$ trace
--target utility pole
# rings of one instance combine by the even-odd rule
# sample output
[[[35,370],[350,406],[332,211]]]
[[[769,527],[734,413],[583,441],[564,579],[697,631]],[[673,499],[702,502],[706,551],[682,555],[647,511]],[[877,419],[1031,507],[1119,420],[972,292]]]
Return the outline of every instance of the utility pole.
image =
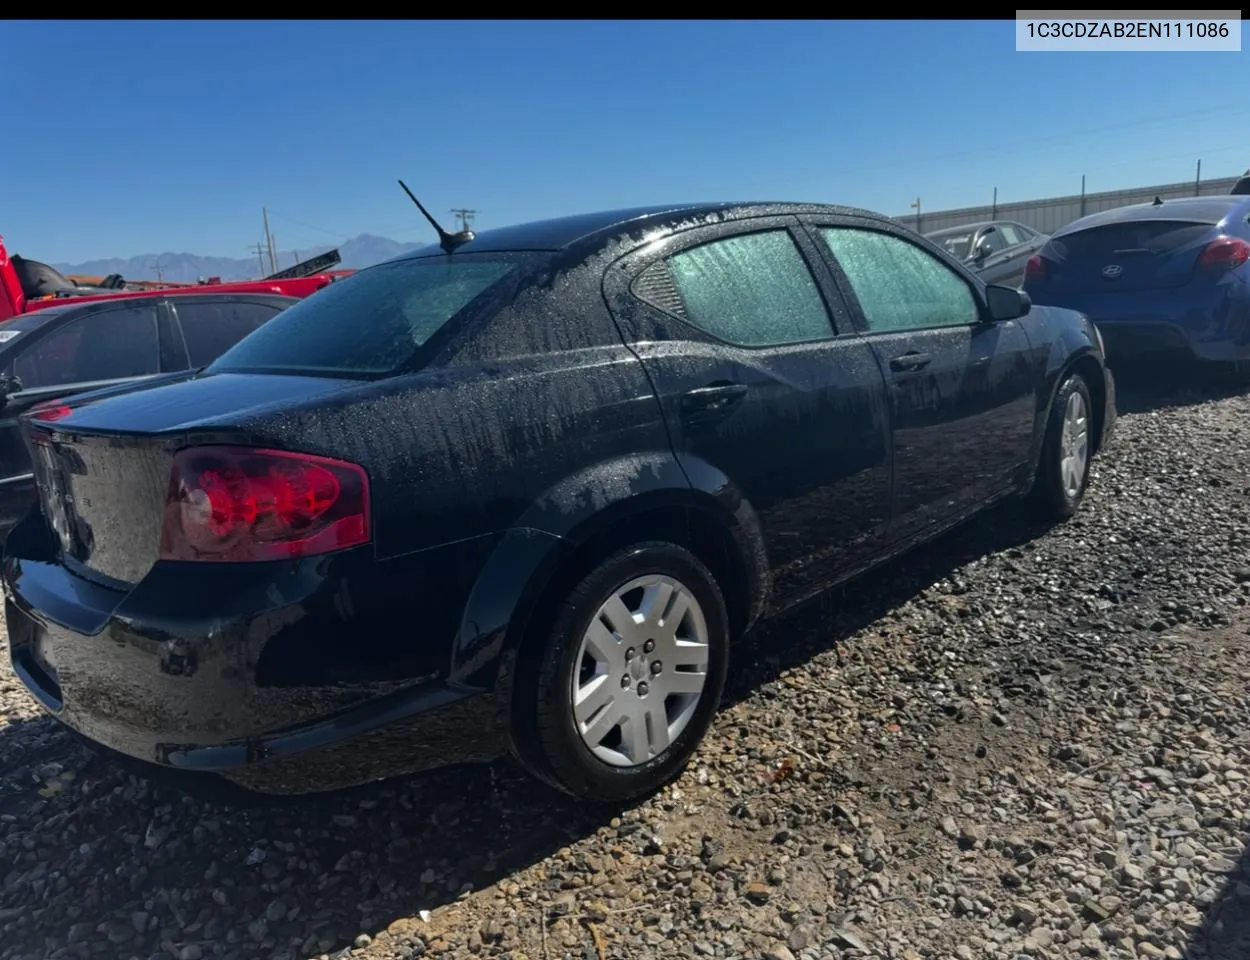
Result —
[[[1195,182],[1195,196],[1201,196],[1201,161],[1200,157],[1197,161],[1197,166]]]
[[[265,277],[263,254],[266,248],[264,243],[257,243],[249,246],[249,250],[256,253],[258,260],[258,264],[259,270],[258,277]]]
[[[454,208],[450,211],[460,220],[461,231],[468,231],[478,211],[474,209],[462,208]]]
[[[916,210],[916,228],[917,232],[921,232],[921,198],[919,196],[910,206],[911,208]]]
[[[270,273],[277,272],[277,266],[275,258],[275,250],[273,237],[270,231],[267,213],[267,208],[262,208],[265,238],[268,248],[268,256],[270,267]]]
[[[163,265],[159,259],[153,263],[152,267],[156,271],[158,283],[163,283]]]

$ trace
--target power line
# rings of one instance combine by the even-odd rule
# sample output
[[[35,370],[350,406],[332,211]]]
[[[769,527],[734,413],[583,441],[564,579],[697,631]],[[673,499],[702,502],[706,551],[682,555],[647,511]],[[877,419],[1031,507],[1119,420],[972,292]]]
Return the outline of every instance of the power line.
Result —
[[[338,232],[328,230],[288,216],[277,211],[269,211],[270,215],[277,218],[312,231],[323,234],[341,241],[342,238]]]
[[[902,167],[916,164],[925,165],[951,160],[970,159],[998,159],[1015,154],[1031,152],[1036,146],[1059,146],[1139,128],[1168,122],[1188,120],[1215,114],[1238,116],[1248,111],[1245,101],[1176,114],[1144,118],[1117,124],[1107,124],[1070,134],[1051,135],[1037,138],[1007,140],[997,146],[987,146],[927,155],[912,154],[896,159],[890,159],[853,166],[816,171],[800,177],[776,178],[771,180],[769,188],[788,183],[810,182],[848,174]],[[757,188],[749,187],[745,192],[749,192]]]
[[[466,231],[470,229],[472,223],[478,211],[474,209],[464,208],[452,208],[451,213],[457,217],[460,222],[460,227],[462,231]]]

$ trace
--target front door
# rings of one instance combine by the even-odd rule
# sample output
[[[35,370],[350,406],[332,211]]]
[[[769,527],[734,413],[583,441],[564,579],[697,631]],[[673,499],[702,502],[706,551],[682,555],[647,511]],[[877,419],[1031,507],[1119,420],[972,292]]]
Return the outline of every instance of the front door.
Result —
[[[930,253],[901,232],[847,222],[818,225],[814,232],[833,255],[840,282],[889,385],[894,484],[891,541],[906,539],[936,524],[951,523],[1011,488],[1030,459],[1037,399],[1035,362],[1027,336],[1018,321],[988,322],[983,293],[971,277]]]
[[[773,579],[773,599],[779,606],[798,600],[855,571],[880,549],[889,514],[888,432],[884,382],[870,348],[854,330],[846,308],[825,271],[812,274],[820,254],[793,217],[773,217],[691,229],[618,262],[605,277],[605,291],[626,341],[639,356],[660,399],[675,449],[694,485],[707,488],[703,477],[722,476],[758,518]]]

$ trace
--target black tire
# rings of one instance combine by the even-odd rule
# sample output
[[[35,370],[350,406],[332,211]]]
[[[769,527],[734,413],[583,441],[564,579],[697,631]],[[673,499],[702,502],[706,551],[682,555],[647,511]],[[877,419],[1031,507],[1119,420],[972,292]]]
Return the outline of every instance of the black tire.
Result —
[[[722,592],[708,568],[689,551],[669,542],[653,541],[635,544],[611,554],[582,579],[555,608],[552,626],[540,651],[536,683],[530,690],[519,690],[517,696],[526,698],[518,715],[517,753],[531,773],[570,796],[593,802],[622,803],[653,793],[680,774],[703,738],[721,701],[728,663],[729,621]],[[707,676],[701,695],[684,729],[661,753],[637,766],[614,766],[594,755],[582,740],[573,716],[571,687],[583,636],[602,605],[618,590],[636,578],[649,575],[669,576],[683,585],[700,605],[707,630]]]
[[[1086,492],[1092,460],[1094,433],[1093,405],[1090,389],[1081,374],[1073,373],[1067,376],[1058,389],[1051,405],[1037,473],[1031,496],[1033,505],[1040,516],[1053,522],[1062,522],[1075,514]],[[1062,473],[1062,438],[1065,414],[1071,397],[1074,393],[1080,395],[1085,404],[1087,428],[1087,453],[1079,484],[1071,493],[1065,485]]]

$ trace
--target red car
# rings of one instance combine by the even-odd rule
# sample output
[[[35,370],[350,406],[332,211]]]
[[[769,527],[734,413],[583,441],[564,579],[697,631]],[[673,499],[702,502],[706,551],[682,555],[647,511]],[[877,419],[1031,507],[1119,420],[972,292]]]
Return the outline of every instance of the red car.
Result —
[[[169,290],[155,289],[137,291],[78,286],[48,265],[9,254],[0,236],[0,323],[19,315],[70,301],[74,303],[136,297],[158,297],[169,294]],[[281,278],[179,287],[179,293],[275,294],[302,299],[332,283],[342,271],[290,278]]]

